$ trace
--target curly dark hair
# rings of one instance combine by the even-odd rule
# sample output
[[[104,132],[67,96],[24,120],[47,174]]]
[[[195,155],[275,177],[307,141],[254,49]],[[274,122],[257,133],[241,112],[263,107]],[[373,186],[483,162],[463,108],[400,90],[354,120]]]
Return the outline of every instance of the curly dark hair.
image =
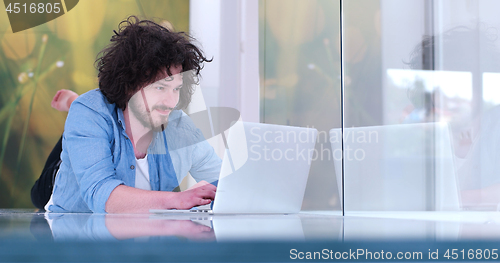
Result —
[[[115,103],[118,108],[124,110],[132,95],[143,87],[160,79],[165,71],[171,76],[170,67],[181,65],[183,73],[183,87],[180,91],[180,98],[176,109],[183,109],[190,103],[192,95],[204,62],[211,62],[212,60],[207,59],[199,48],[192,43],[195,39],[184,32],[174,32],[150,20],[141,20],[135,16],[131,16],[118,24],[119,30],[110,39],[111,43],[99,53],[95,65],[98,70],[99,88],[110,103]]]

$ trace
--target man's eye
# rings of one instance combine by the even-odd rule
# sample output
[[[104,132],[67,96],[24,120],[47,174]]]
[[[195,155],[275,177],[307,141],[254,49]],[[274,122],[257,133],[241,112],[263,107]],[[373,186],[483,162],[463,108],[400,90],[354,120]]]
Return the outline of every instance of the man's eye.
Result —
[[[179,91],[181,88],[182,87],[178,87],[174,89],[175,91]]]
[[[156,89],[158,90],[162,90],[165,88],[161,86],[157,86]]]

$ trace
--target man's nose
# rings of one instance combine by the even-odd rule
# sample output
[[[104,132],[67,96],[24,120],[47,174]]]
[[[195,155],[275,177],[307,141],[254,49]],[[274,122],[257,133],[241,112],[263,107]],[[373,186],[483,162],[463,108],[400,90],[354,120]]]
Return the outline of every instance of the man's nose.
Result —
[[[174,92],[173,90],[169,90],[167,93],[162,96],[161,103],[164,106],[171,108],[175,108],[179,100],[179,95]]]

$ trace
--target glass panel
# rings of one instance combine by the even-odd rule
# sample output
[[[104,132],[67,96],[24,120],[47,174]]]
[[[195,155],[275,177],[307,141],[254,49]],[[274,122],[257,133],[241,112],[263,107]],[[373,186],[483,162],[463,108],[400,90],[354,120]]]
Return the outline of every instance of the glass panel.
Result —
[[[123,0],[82,0],[67,13],[45,24],[16,33],[12,33],[6,11],[0,13],[0,139],[2,143],[0,147],[0,208],[31,208],[30,190],[34,182],[40,175],[50,152],[62,134],[66,115],[51,108],[51,101],[58,89],[70,89],[80,94],[97,87],[97,73],[93,64],[98,52],[109,44],[109,40],[119,22],[133,14],[143,17],[155,18],[164,25],[173,25],[177,31],[185,31],[189,30],[189,1],[139,0],[135,1]]]
[[[340,127],[341,114],[340,107],[340,57],[339,50],[340,1],[322,0],[262,0],[260,4],[260,33],[261,69],[261,121],[267,123],[316,128],[319,132],[302,209],[309,210],[339,210],[341,201],[334,170],[333,157],[328,135],[330,129]]]
[[[470,209],[477,210],[497,210],[500,202],[500,177],[494,173],[499,170],[498,120],[500,96],[498,85],[500,65],[498,45],[498,28],[500,20],[493,10],[500,8],[499,1],[477,0],[434,0],[410,0],[406,1],[388,0],[354,0],[344,1],[345,27],[345,128],[344,132],[345,166],[345,211],[434,211]]]

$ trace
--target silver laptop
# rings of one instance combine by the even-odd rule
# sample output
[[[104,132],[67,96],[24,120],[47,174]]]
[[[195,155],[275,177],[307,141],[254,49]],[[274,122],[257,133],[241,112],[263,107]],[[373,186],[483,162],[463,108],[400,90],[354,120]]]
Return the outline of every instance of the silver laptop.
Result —
[[[451,140],[448,125],[444,123],[423,123],[419,124],[411,124],[345,128],[343,138],[344,162],[342,162],[342,138],[340,129],[330,129],[330,138],[338,183],[342,186],[342,164],[344,175],[344,208],[346,212],[361,211],[450,211],[459,210],[459,199],[457,177],[455,171]]]
[[[226,148],[219,177],[216,195],[212,209],[170,210],[152,209],[150,213],[203,213],[226,214],[237,213],[241,214],[256,213],[298,213],[301,208],[317,135],[317,129],[256,123],[238,122],[224,133],[226,144]]]

